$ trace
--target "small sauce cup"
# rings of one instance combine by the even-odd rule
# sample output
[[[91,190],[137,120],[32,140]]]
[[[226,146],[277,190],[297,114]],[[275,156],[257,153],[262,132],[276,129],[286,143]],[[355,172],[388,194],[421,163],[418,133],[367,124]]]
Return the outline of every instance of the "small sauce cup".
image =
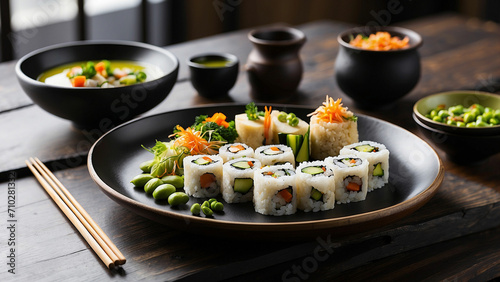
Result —
[[[191,83],[197,91],[199,95],[208,98],[218,98],[227,96],[228,92],[235,85],[239,71],[239,61],[237,57],[231,54],[225,53],[207,53],[196,55],[190,58],[187,63],[189,67]]]

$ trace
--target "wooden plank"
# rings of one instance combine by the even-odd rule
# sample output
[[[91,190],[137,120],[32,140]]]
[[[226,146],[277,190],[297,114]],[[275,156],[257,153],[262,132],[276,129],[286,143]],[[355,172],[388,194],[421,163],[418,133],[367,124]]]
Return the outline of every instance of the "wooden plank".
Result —
[[[96,221],[128,259],[122,271],[126,273],[126,279],[134,281],[139,279],[168,280],[181,277],[194,278],[206,275],[220,275],[221,270],[233,269],[228,273],[235,275],[247,272],[245,268],[234,268],[235,264],[242,265],[254,261],[267,262],[257,267],[263,268],[282,262],[288,268],[310,256],[319,243],[318,238],[283,245],[272,242],[246,242],[242,244],[237,239],[228,241],[211,237],[183,233],[133,214],[106,197],[91,180],[85,165],[57,172],[56,175],[91,216]],[[330,239],[323,237],[323,242],[331,241],[335,253],[355,249],[354,253],[349,254],[350,260],[337,260],[334,255],[324,263],[329,265],[334,264],[334,274],[351,269],[356,269],[367,263],[393,255],[498,226],[500,219],[500,194],[492,189],[470,181],[465,181],[454,175],[447,173],[442,186],[430,202],[407,218],[375,231],[339,238],[332,234]],[[23,247],[18,249],[19,265],[20,272],[18,278],[26,281],[42,276],[48,281],[56,279],[80,276],[97,280],[105,279],[110,274],[32,176],[15,180],[19,200],[16,210],[19,230],[33,230],[17,233],[17,240]],[[64,265],[68,260],[81,262],[77,268],[61,267],[54,273],[54,265]],[[0,208],[5,218],[7,201],[1,201]],[[6,198],[6,189],[1,189],[1,194]],[[477,243],[481,250],[486,246]],[[111,273],[119,275],[120,270]],[[92,273],[88,274],[88,269],[93,269]]]

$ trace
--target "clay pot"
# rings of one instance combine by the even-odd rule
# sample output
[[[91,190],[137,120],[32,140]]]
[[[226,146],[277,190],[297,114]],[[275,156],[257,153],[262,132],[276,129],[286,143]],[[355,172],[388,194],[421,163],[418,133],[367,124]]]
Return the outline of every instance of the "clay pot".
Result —
[[[420,79],[421,69],[420,57],[417,50],[422,44],[422,38],[415,32],[407,29],[396,27],[383,27],[367,26],[365,27],[357,27],[342,33],[338,36],[339,50],[335,63],[335,78],[341,90],[356,102],[357,106],[362,108],[369,109],[389,106],[395,103],[399,99],[407,94],[413,89]],[[367,36],[378,31],[387,31],[393,36],[397,36],[401,38],[408,36],[409,40],[409,47],[405,49],[382,51],[366,50],[349,45],[350,38],[360,34]]]
[[[293,97],[299,85],[302,78],[303,70],[302,63],[299,54],[300,49],[306,41],[304,33],[297,29],[286,27],[272,27],[251,31],[248,35],[249,40],[252,42],[254,47],[249,56],[245,67],[248,73],[248,77],[251,88],[251,97],[257,100],[272,101],[284,101]]]

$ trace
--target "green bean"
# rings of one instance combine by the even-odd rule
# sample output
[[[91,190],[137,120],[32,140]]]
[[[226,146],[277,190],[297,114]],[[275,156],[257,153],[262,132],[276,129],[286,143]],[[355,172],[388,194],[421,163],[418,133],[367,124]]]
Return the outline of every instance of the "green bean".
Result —
[[[173,185],[169,184],[160,184],[153,192],[153,196],[154,198],[159,200],[162,199],[168,199],[168,198],[172,193],[176,192],[176,188]]]
[[[158,178],[154,178],[150,180],[144,185],[144,191],[149,194],[153,192],[156,188],[162,184],[163,184],[162,180]]]
[[[297,126],[298,125],[300,121],[299,118],[295,117],[293,118],[292,119],[288,121],[288,124],[293,127]]]
[[[155,161],[153,158],[152,160],[146,161],[141,163],[140,165],[140,169],[144,172],[146,173],[150,173],[151,171],[151,167],[154,165]]]
[[[201,209],[203,213],[207,216],[212,216],[213,214],[213,212],[209,207],[203,206],[202,205]]]
[[[182,205],[187,203],[189,200],[189,196],[183,192],[173,192],[168,198],[168,203],[172,206]]]
[[[277,118],[279,118],[277,119],[281,122],[286,122],[287,120],[287,113],[285,112],[280,112],[280,113]]]
[[[172,185],[176,188],[182,188],[184,185],[184,178],[183,176],[175,175],[168,175],[161,178],[161,180],[165,183],[171,184]]]
[[[211,204],[211,208],[213,211],[217,211],[219,212],[223,211],[224,207],[224,205],[220,202],[215,202]]]
[[[201,207],[199,203],[195,203],[191,206],[190,210],[193,215],[200,215],[201,209]]]
[[[154,178],[154,177],[149,174],[141,174],[136,176],[130,181],[130,182],[136,186],[137,187],[144,187],[145,184],[150,180]]]

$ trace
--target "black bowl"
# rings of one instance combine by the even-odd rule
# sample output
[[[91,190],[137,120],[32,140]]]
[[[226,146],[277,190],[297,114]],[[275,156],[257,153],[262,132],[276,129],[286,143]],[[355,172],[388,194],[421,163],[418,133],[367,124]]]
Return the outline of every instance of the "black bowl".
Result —
[[[409,93],[419,81],[421,70],[420,57],[417,50],[422,44],[422,39],[420,35],[410,30],[397,27],[386,27],[366,26],[351,29],[344,32],[338,36],[339,50],[335,63],[335,77],[339,87],[342,91],[356,102],[358,106],[367,109],[388,106],[395,103],[398,99]],[[403,39],[406,35],[409,39],[409,47],[404,49],[381,51],[367,50],[352,46],[349,42],[351,37],[361,34],[367,36],[378,31],[384,31],[388,32],[393,36],[397,36]]]
[[[433,128],[424,123],[413,113],[413,118],[419,127],[420,132],[422,132],[428,140],[440,149],[444,151],[449,160],[458,164],[468,165],[484,161],[490,157],[500,152],[500,135],[485,136],[483,135],[470,135],[448,132]]]
[[[187,62],[190,72],[190,77],[193,87],[197,90],[199,95],[208,98],[218,98],[227,96],[229,90],[235,85],[239,71],[239,61],[237,57],[231,54],[223,53],[207,53],[205,54],[201,54],[191,57]],[[225,60],[229,63],[223,66],[214,67],[201,64],[200,61],[209,61],[211,60]]]
[[[81,41],[54,45],[34,51],[21,58],[16,65],[16,75],[21,86],[26,93],[35,103],[48,112],[65,119],[71,120],[78,128],[98,128],[105,132],[113,126],[128,120],[153,108],[165,99],[170,92],[177,79],[179,64],[177,58],[172,54],[164,49],[143,43],[122,41]],[[126,60],[152,64],[160,68],[165,75],[157,79],[134,85],[112,88],[73,88],[49,85],[37,80],[41,73],[55,67],[65,64],[81,61],[104,60]]]

